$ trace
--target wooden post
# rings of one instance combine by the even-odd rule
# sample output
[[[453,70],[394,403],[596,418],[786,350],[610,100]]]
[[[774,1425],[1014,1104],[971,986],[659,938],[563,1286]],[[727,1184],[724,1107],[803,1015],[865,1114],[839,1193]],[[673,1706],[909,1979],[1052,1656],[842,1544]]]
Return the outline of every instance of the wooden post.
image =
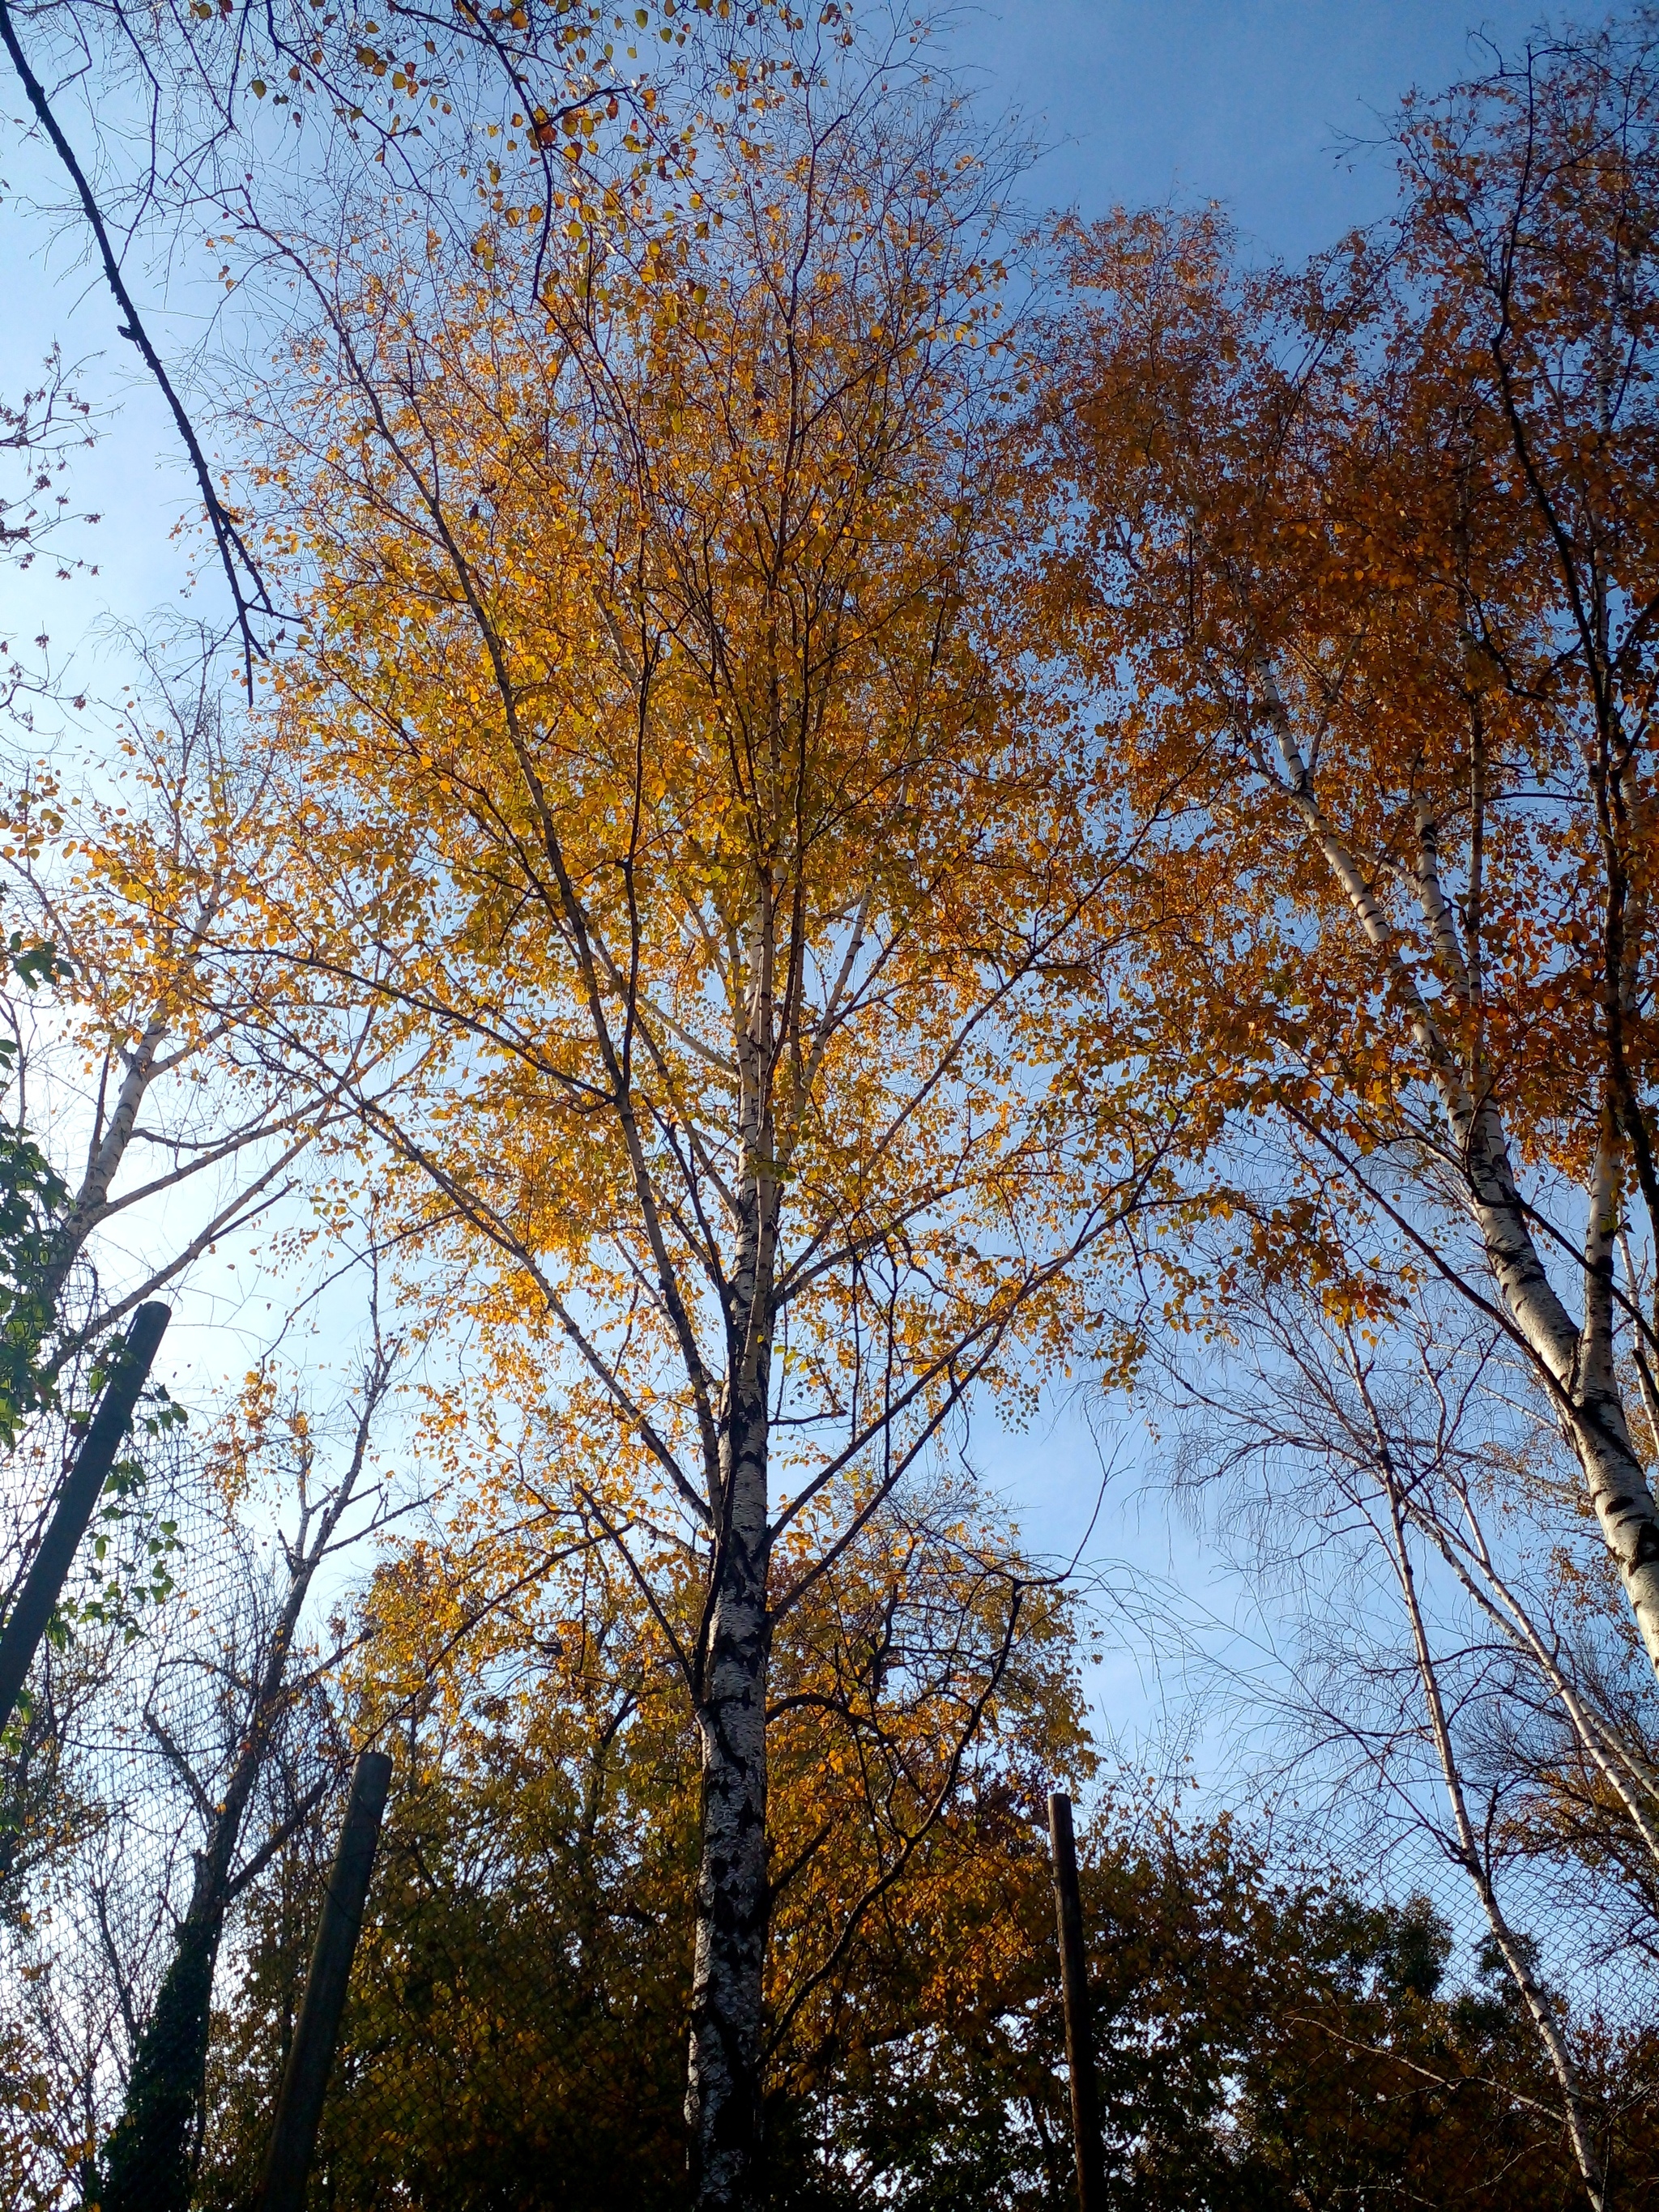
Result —
[[[21,1591],[0,1634],[0,1732],[9,1724],[18,1698],[124,1437],[171,1315],[167,1304],[154,1301],[138,1308],[82,1442]]]
[[[264,2171],[256,2203],[257,2212],[301,2212],[392,1768],[392,1759],[383,1753],[366,1751],[356,1760],[348,1808],[327,1889],[294,2039],[278,2099]]]
[[[1052,1863],[1057,1904],[1067,2058],[1079,2212],[1104,2212],[1104,2179],[1085,1950],[1071,1801],[1067,1795],[1054,1792],[1048,1800]]]

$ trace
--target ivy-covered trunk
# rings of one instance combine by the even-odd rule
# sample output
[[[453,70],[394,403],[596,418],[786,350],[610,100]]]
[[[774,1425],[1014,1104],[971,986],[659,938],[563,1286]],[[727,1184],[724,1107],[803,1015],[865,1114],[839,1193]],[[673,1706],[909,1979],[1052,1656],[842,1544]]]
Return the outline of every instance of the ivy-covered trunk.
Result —
[[[137,2041],[121,2116],[106,2145],[100,2201],[101,2212],[189,2212],[209,2039],[212,1983],[224,1917],[224,1885],[206,1857],[200,1863],[191,1905],[175,1935],[173,1952],[150,2018]]]
[[[235,1896],[258,1867],[313,1808],[320,1791],[313,1792],[250,1864],[235,1869],[243,1826],[285,1700],[285,1668],[312,1578],[351,1496],[366,1449],[368,1420],[384,1385],[384,1364],[371,1376],[350,1471],[319,1519],[309,1547],[300,1552],[252,1697],[241,1746],[197,1858],[190,1904],[175,1931],[173,1954],[150,2018],[137,2039],[122,2112],[104,2151],[100,2212],[188,2212],[191,2197],[210,2032],[213,1976],[226,1915]],[[191,1773],[183,1756],[159,1725],[155,1731],[176,1766]],[[213,1796],[196,1777],[191,1784],[199,1803]]]

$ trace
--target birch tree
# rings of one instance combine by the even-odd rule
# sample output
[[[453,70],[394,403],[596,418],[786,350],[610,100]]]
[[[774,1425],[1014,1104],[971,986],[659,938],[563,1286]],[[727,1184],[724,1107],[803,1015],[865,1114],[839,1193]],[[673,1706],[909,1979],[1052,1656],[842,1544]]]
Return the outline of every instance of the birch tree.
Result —
[[[1653,389],[1659,52],[1645,19],[1527,54],[1398,119],[1399,216],[1301,271],[1241,270],[1218,217],[1123,217],[1073,241],[1075,295],[1049,419],[1060,479],[1073,496],[1049,579],[1064,647],[1109,692],[1133,686],[1135,726],[1125,775],[1182,793],[1182,833],[1161,847],[1156,896],[1165,957],[1145,983],[1150,1022],[1207,1057],[1217,1106],[1294,1156],[1275,1198],[1226,1197],[1237,1232],[1210,1285],[1224,1298],[1230,1269],[1297,1267],[1341,1301],[1409,1302],[1415,1281],[1451,1284],[1522,1355],[1559,1421],[1650,1661],[1659,1666],[1659,1528],[1647,1468],[1654,1322],[1620,1268],[1621,1224],[1654,1237],[1651,860],[1656,508]],[[1400,1272],[1362,1285],[1318,1226],[1319,1190],[1403,1244]]]
[[[697,1594],[686,1616],[657,1615],[696,1718],[703,1784],[687,2108],[700,2205],[756,2199],[769,1909],[767,1678],[773,1636],[990,1389],[1025,1397],[1101,1312],[1119,1241],[1154,1199],[1178,1118],[1154,1085],[1080,1086],[1074,992],[1109,964],[1127,872],[1098,754],[1024,678],[1018,599],[1002,593],[1027,486],[1002,424],[1024,363],[1001,336],[994,167],[902,44],[877,49],[831,18],[775,46],[735,46],[702,122],[695,173],[629,196],[574,158],[549,211],[502,182],[464,270],[391,199],[354,250],[291,260],[319,311],[271,454],[273,510],[315,584],[280,705],[298,829],[285,939],[349,1003],[365,978],[425,1070],[392,1106],[362,1108],[392,1160],[429,1294],[446,1252],[450,1298],[508,1381],[532,1381],[540,1458],[576,1522],[614,1545],[645,1591],[672,1557]]]

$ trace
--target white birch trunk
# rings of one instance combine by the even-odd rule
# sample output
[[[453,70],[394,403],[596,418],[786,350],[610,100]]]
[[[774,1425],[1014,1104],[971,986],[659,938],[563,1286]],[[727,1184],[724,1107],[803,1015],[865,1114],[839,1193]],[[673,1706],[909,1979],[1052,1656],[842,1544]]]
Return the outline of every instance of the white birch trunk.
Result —
[[[775,1052],[773,992],[775,912],[770,885],[762,883],[746,962],[745,1022],[736,1041],[739,1081],[738,1127],[744,1163],[730,1310],[725,1421],[709,1492],[714,1533],[706,1658],[695,1698],[702,1761],[702,1825],[686,2104],[696,2212],[723,2212],[756,2202],[761,2152],[764,1994],[770,1899],[768,1876],[766,1711],[769,1650],[769,1406],[772,1314],[780,1194],[773,1164],[776,1137],[770,1089]]]
[[[763,2018],[768,1928],[766,1710],[769,1632],[767,1602],[768,1538],[766,1400],[763,1382],[757,1396],[730,1407],[729,1513],[714,1597],[704,1689],[696,1713],[702,1757],[702,1842],[696,1900],[696,1928],[686,2115],[691,2135],[693,2198],[700,2212],[749,2203],[760,2148]]]
[[[166,1032],[166,1023],[159,1014],[149,1021],[126,1060],[126,1069],[110,1120],[94,1143],[82,1182],[54,1241],[43,1287],[48,1304],[54,1308],[74,1263],[105,1212],[112,1184],[131,1142],[139,1111],[153,1077],[156,1057]]]
[[[1462,1145],[1470,1204],[1504,1306],[1528,1349],[1559,1388],[1560,1425],[1581,1468],[1603,1540],[1619,1572],[1650,1661],[1659,1672],[1659,1515],[1643,1465],[1632,1443],[1613,1359],[1612,1255],[1618,1219],[1616,1140],[1604,1129],[1590,1194],[1585,1259],[1585,1319],[1577,1329],[1548,1279],[1515,1182],[1501,1119],[1489,1099],[1479,1107],[1466,1127],[1453,1127]]]
[[[1485,1066],[1465,1071],[1449,1043],[1386,912],[1355,856],[1324,813],[1279,689],[1265,661],[1256,665],[1265,714],[1284,772],[1279,785],[1316,842],[1359,926],[1408,1007],[1413,1037],[1424,1053],[1458,1152],[1465,1194],[1504,1311],[1554,1389],[1557,1419],[1580,1466],[1604,1543],[1619,1574],[1650,1663],[1659,1674],[1659,1512],[1630,1433],[1614,1367],[1612,1257],[1618,1224],[1619,1139],[1610,1110],[1604,1110],[1589,1203],[1584,1267],[1584,1322],[1577,1327],[1549,1277],[1515,1178],[1507,1135]],[[1450,908],[1440,887],[1433,826],[1420,824],[1420,865],[1413,884],[1429,933],[1455,992],[1468,994],[1474,987]],[[1266,758],[1257,755],[1260,772],[1270,774]]]

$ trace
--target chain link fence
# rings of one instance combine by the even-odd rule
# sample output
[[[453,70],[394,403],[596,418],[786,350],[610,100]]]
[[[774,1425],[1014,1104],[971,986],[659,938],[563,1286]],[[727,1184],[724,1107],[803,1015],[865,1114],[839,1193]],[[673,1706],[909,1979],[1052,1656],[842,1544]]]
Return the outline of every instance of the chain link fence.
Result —
[[[177,1451],[160,1454],[118,1562],[44,1661],[28,1726],[15,1743],[0,1959],[0,2196],[25,2212],[101,2204],[115,2212],[238,2212],[255,2201],[299,2019],[362,1720],[301,1638],[220,1887],[197,2046],[168,2060],[188,2088],[179,2138],[134,2130],[134,2097],[169,2002],[180,2020],[181,1933],[201,1911],[228,1788],[248,1750],[250,1692],[281,1629],[284,1561],[276,1534]],[[436,1682],[378,1732],[394,1764],[390,1802],[320,2121],[308,2203],[329,2212],[681,2203],[684,2081],[697,1782],[694,1745],[667,1698],[640,1698],[616,1728],[549,1731],[556,1655],[483,1663],[459,1697]],[[1345,2187],[1359,2144],[1370,2170],[1412,2175],[1411,2128],[1464,2145],[1455,2156],[1534,2178],[1512,2203],[1572,2202],[1547,2074],[1493,1956],[1488,1917],[1432,1799],[1345,1800],[1319,1824],[1196,1822],[1123,1782],[1083,1796],[1079,1825],[1114,2204],[1184,2204],[1171,2173],[1265,2170],[1284,2178],[1316,2149]],[[1058,2207],[1072,2191],[1055,1946],[1038,1786],[975,1814],[1000,1840],[936,1886],[896,1889],[830,1990],[775,2057],[769,2126],[781,2203]],[[1597,2090],[1652,2109],[1659,1970],[1652,1901],[1608,1867],[1505,1838],[1492,1824],[1488,1872],[1505,1921],[1528,1943]]]

